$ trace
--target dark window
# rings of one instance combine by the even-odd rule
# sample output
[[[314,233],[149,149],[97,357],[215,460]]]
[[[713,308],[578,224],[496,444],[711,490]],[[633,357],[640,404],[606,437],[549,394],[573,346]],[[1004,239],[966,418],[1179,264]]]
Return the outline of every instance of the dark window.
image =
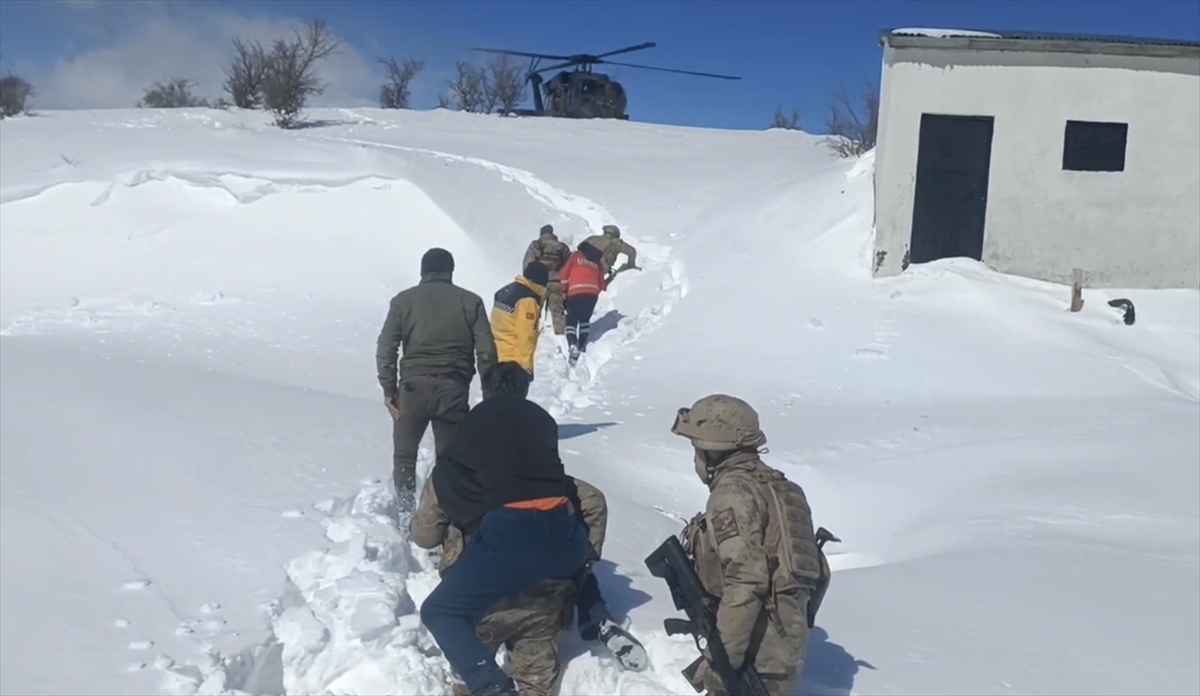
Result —
[[[1075,121],[1068,120],[1065,129],[1062,165],[1063,170],[1078,171],[1116,172],[1124,171],[1128,123]]]

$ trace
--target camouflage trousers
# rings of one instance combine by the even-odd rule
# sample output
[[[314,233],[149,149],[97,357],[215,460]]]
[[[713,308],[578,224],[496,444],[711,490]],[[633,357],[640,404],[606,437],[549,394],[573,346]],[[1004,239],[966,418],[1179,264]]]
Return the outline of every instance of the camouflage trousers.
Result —
[[[561,282],[557,280],[551,280],[546,287],[545,305],[548,312],[550,313],[554,334],[559,336],[564,335],[566,325],[565,302],[563,294]]]
[[[521,696],[548,696],[555,691],[562,674],[562,667],[558,645],[558,637],[562,628],[564,611],[574,598],[574,586],[572,582],[556,581],[542,581],[518,597],[500,602],[476,623],[476,633],[491,652],[495,653],[502,645],[506,649],[512,677]],[[465,684],[457,683],[452,689],[454,696],[469,696]]]

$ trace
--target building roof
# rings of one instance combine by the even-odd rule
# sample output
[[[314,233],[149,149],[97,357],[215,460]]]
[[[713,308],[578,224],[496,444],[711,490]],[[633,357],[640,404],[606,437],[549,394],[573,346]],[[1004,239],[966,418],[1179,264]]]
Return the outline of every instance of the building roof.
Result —
[[[1200,42],[1178,39],[1173,39],[1051,32],[1017,31],[984,31],[961,29],[901,28],[883,31],[881,45],[894,47],[1032,51],[1161,56],[1167,57],[1184,56],[1200,56]]]

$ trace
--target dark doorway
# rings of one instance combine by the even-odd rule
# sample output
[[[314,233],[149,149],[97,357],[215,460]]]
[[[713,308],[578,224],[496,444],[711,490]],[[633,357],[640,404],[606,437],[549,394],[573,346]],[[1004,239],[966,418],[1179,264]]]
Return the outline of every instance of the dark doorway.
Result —
[[[966,116],[923,114],[921,119],[909,258],[910,263],[923,263],[943,258],[962,257],[982,260],[992,137],[994,120],[989,116]]]

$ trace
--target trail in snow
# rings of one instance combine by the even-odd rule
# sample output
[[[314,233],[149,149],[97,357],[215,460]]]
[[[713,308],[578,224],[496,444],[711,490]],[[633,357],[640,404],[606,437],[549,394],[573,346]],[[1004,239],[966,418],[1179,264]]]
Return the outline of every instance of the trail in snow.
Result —
[[[266,642],[229,657],[210,652],[201,664],[180,665],[164,654],[155,666],[164,670],[163,688],[173,693],[374,693],[445,694],[451,671],[419,621],[416,608],[437,583],[437,572],[427,553],[408,544],[405,531],[395,527],[394,498],[386,486],[375,480],[354,496],[315,504],[331,547],[299,556],[286,566],[286,590],[268,610],[271,636]],[[683,266],[670,256],[669,248],[633,239],[644,272],[658,274],[659,301],[609,327],[598,321],[595,340],[575,370],[565,371],[562,347],[547,327],[539,346],[534,398],[560,420],[576,409],[597,405],[593,391],[602,369],[625,346],[658,323],[688,291]],[[691,691],[679,671],[694,659],[694,645],[682,638],[668,638],[662,631],[637,631],[651,656],[652,668],[643,674],[623,673],[610,655],[592,654],[571,630],[563,635],[564,661],[569,661],[560,690],[564,694],[672,694]],[[439,152],[341,138],[337,141],[432,155],[489,169],[522,186],[534,198],[566,215],[580,218],[593,234],[616,219],[594,201],[561,191],[528,172],[494,162]],[[434,464],[429,449],[423,447],[417,469],[422,483]],[[190,181],[227,186],[222,174],[191,174]],[[597,308],[597,318],[616,310],[612,292]]]

